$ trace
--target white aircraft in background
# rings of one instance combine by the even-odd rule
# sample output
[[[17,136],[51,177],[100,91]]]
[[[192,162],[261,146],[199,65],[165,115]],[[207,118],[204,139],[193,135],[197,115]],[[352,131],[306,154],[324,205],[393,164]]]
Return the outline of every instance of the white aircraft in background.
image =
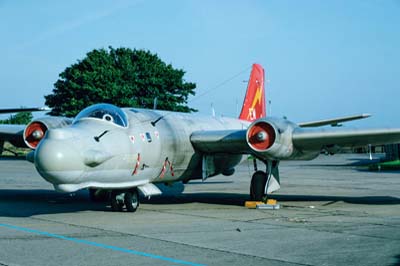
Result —
[[[93,198],[106,191],[110,196],[113,211],[121,211],[125,207],[127,211],[134,212],[139,205],[139,190],[145,197],[162,193],[154,183],[171,183],[179,181],[187,182],[193,179],[205,179],[219,174],[232,175],[245,155],[251,155],[265,164],[265,171],[255,169],[250,184],[250,197],[254,200],[264,200],[266,195],[278,189],[280,181],[278,168],[280,160],[310,160],[316,158],[322,150],[332,153],[337,152],[339,147],[347,147],[400,142],[400,129],[359,129],[337,128],[315,128],[324,125],[336,125],[341,122],[368,117],[368,115],[352,116],[298,124],[283,119],[266,116],[264,80],[264,69],[259,65],[254,63],[242,109],[239,118],[204,116],[193,114],[133,108],[122,108],[109,104],[95,104],[81,111],[73,120],[61,117],[48,117],[36,119],[29,124],[8,135],[19,138],[33,150],[28,156],[28,160],[34,163],[37,170],[44,179],[53,184],[57,191],[72,192],[82,189],[89,189]],[[0,139],[6,130],[0,125]]]

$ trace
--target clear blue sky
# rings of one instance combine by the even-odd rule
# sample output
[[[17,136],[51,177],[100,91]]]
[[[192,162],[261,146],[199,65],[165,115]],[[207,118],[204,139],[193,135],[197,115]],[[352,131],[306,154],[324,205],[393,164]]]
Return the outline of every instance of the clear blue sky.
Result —
[[[144,48],[156,53],[166,62],[186,71],[185,79],[197,83],[197,95],[201,94],[246,69],[242,74],[202,97],[195,99],[188,104],[206,114],[211,113],[210,103],[214,104],[217,114],[237,116],[237,102],[242,103],[251,64],[256,61],[265,67],[269,83],[267,87],[267,98],[272,101],[271,109],[274,116],[286,116],[291,120],[298,122],[366,112],[372,113],[374,117],[355,124],[365,126],[400,126],[400,118],[398,108],[400,100],[400,1],[389,0],[385,1],[264,1],[107,1],[4,1],[0,0],[0,72],[1,90],[0,107],[44,106],[44,95],[51,93],[59,73],[93,49],[111,46],[115,47]]]

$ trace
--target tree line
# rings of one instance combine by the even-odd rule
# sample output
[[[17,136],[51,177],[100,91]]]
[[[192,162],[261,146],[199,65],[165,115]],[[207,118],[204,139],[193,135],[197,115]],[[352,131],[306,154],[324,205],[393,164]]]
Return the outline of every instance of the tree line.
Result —
[[[184,79],[185,70],[175,68],[170,64],[166,64],[156,55],[147,50],[141,50],[126,48],[114,48],[110,46],[106,49],[95,49],[87,53],[85,57],[68,67],[60,73],[51,94],[45,96],[45,105],[51,108],[50,115],[72,117],[76,116],[83,108],[96,103],[110,103],[122,107],[129,107],[152,108],[155,98],[157,103],[157,109],[184,112],[193,112],[198,111],[186,105],[190,95],[195,95],[196,83],[188,82]],[[32,118],[32,114],[28,112],[11,115],[8,119],[0,120],[1,124],[27,124]]]

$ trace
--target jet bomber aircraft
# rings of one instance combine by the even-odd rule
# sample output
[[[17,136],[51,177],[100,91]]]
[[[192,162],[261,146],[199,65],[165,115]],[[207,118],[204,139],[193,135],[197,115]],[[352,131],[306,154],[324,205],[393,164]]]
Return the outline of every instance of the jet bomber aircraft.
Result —
[[[279,188],[280,181],[278,168],[280,160],[310,160],[315,158],[323,151],[334,153],[343,147],[400,142],[400,129],[376,129],[318,128],[325,125],[335,125],[346,121],[364,118],[369,115],[352,116],[297,124],[284,119],[266,116],[264,80],[264,69],[258,64],[254,64],[251,73],[243,105],[239,118],[216,117],[164,111],[134,108],[120,108],[114,105],[101,103],[90,106],[80,112],[74,120],[62,117],[47,117],[36,119],[26,126],[14,127],[0,126],[0,141],[19,138],[33,150],[28,156],[28,160],[34,163],[39,174],[61,192],[72,192],[83,189],[89,189],[91,197],[96,200],[107,194],[113,210],[135,212],[139,205],[139,192],[146,196],[162,194],[155,183],[187,182],[194,179],[206,179],[220,174],[229,176],[233,174],[237,165],[249,155],[266,165],[260,171],[254,162],[254,171],[250,183],[250,197],[254,200],[264,200],[266,196]]]

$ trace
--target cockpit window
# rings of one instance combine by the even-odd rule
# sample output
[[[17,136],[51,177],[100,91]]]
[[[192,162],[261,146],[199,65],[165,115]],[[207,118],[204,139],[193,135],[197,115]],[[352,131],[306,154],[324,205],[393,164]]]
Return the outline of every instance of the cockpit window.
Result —
[[[86,108],[79,113],[74,120],[74,123],[82,119],[89,118],[99,119],[104,121],[111,122],[119,126],[126,127],[128,126],[128,120],[126,114],[119,108],[118,107],[111,104],[96,104]]]

